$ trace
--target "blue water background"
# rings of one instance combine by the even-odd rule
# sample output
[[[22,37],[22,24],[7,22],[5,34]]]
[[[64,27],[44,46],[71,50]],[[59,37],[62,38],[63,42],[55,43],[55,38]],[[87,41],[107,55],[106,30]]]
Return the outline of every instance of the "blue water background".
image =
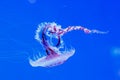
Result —
[[[120,32],[119,34],[120,26],[120,4],[119,0],[1,0],[0,3],[0,80],[120,80],[120,71],[119,73],[120,66],[119,59],[120,54],[114,55],[114,49],[118,49],[119,47],[118,52],[120,48]],[[28,56],[33,55],[39,52],[40,51],[42,52],[39,47],[40,47],[39,43],[34,39],[35,31],[37,27],[41,22],[55,22],[59,24],[64,28],[68,26],[75,26],[80,25],[86,27],[90,29],[96,29],[104,31],[109,31],[109,33],[107,34],[85,34],[81,31],[74,31],[67,34],[63,37],[66,44],[75,48],[76,50],[75,55],[73,56],[69,59],[63,64],[59,66],[51,68],[45,68],[39,67],[35,68],[30,65],[28,60]]]

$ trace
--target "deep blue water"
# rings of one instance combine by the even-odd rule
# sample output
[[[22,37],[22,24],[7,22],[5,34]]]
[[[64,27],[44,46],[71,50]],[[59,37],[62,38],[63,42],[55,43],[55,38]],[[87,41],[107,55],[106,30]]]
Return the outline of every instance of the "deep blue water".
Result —
[[[1,0],[0,3],[0,80],[120,80],[120,32],[119,34],[120,26],[120,14],[120,4],[119,0]],[[96,29],[104,31],[109,31],[109,33],[105,34],[85,34],[81,31],[74,31],[64,35],[64,41],[69,45],[75,48],[76,50],[75,55],[73,56],[69,59],[63,64],[62,65],[51,68],[33,67],[29,64],[28,60],[28,56],[33,55],[38,52],[42,50],[39,49],[40,46],[38,42],[34,39],[35,31],[37,29],[37,25],[41,23],[42,22],[55,22],[59,24],[64,28],[70,25],[74,26],[79,25],[84,26],[91,29]]]

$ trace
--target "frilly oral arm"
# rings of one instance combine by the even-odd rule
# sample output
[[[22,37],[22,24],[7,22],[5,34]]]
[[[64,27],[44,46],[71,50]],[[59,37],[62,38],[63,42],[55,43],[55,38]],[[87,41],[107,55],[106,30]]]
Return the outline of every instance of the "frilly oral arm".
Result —
[[[105,34],[109,32],[108,31],[106,32],[101,31],[93,29],[94,30],[91,30],[81,26],[70,26],[64,29],[60,30],[58,34],[61,35],[62,35],[68,32],[75,30],[81,30],[88,34],[93,33],[101,34]]]

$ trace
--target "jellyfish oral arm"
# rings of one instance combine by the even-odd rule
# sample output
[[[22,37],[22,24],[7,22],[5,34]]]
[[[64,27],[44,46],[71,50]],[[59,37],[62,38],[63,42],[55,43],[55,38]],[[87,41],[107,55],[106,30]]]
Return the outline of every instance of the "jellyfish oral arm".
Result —
[[[109,32],[108,31],[106,32],[100,31],[95,29],[91,30],[87,28],[80,26],[70,26],[62,30],[60,30],[58,34],[62,35],[68,32],[75,30],[81,30],[88,34],[93,33],[101,34],[105,34]]]

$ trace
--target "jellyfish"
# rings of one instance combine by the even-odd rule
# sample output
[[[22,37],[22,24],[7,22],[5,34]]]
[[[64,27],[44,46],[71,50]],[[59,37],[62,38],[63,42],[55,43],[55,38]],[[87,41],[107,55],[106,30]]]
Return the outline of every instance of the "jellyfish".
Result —
[[[81,26],[68,26],[68,27],[64,29],[60,26],[62,25],[59,25],[54,22],[45,22],[40,24],[39,24],[37,29],[35,33],[35,38],[40,44],[43,48],[45,53],[45,55],[41,57],[42,56],[36,56],[36,58],[35,59],[29,58],[29,62],[31,66],[36,67],[51,67],[63,64],[66,60],[67,60],[72,56],[74,55],[75,51],[75,50],[76,49],[72,48],[69,49],[65,48],[64,40],[63,42],[62,36],[67,33],[74,30],[80,30],[84,32],[85,33],[89,34],[93,33],[104,34],[107,32],[98,31],[100,30],[94,30],[96,29],[91,30]],[[55,44],[52,39],[55,38],[57,41]],[[39,55],[41,54],[40,52]]]

